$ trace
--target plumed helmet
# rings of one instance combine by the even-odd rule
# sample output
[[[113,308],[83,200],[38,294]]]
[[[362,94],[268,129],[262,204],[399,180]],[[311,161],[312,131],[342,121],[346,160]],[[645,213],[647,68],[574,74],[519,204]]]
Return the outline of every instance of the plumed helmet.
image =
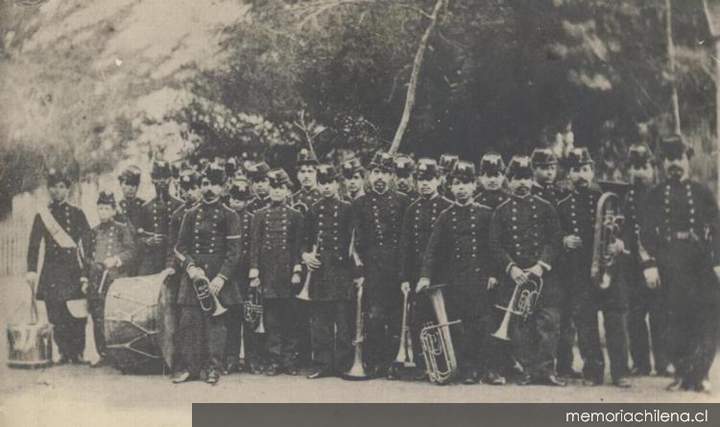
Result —
[[[506,175],[509,180],[516,179],[533,179],[532,162],[530,157],[522,155],[523,156],[517,155],[519,156],[513,156],[508,166],[506,171]]]
[[[567,158],[567,166],[570,168],[576,168],[585,165],[594,163],[587,148],[585,147],[576,147],[569,151]]]
[[[474,182],[475,178],[475,171],[476,173],[475,165],[471,162],[466,161],[458,160],[449,176],[451,181],[457,179],[465,183],[470,182]]]
[[[320,164],[317,168],[317,179],[319,183],[327,183],[338,180],[338,176],[336,168],[332,165],[328,164]]]
[[[435,159],[427,158],[422,158],[418,160],[416,171],[416,178],[419,180],[430,180],[439,177],[440,173],[438,165]]]
[[[531,155],[531,163],[533,168],[557,164],[558,160],[551,148],[535,148]]]
[[[384,171],[393,173],[395,170],[395,164],[394,159],[392,155],[383,151],[379,151],[375,153],[370,164],[370,169],[380,169]]]
[[[141,177],[141,171],[136,165],[131,165],[121,172],[118,179],[121,184],[125,184],[133,186],[139,186]]]
[[[406,155],[400,155],[395,158],[395,167],[397,176],[402,178],[406,178],[411,176],[415,172],[416,166],[415,161],[410,157]]]
[[[172,174],[170,165],[167,161],[161,160],[157,160],[153,162],[151,174],[151,179],[167,179],[171,178]]]
[[[628,152],[628,165],[640,168],[644,167],[649,164],[650,164],[654,161],[654,157],[652,152],[649,147],[646,143],[635,143],[630,146]]]

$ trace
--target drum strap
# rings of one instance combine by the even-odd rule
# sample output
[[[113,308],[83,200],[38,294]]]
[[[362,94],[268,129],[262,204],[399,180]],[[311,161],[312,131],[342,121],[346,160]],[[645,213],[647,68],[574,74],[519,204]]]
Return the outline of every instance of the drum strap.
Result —
[[[60,225],[48,209],[43,207],[38,210],[40,217],[49,233],[58,245],[62,248],[76,248],[77,244],[72,238]]]

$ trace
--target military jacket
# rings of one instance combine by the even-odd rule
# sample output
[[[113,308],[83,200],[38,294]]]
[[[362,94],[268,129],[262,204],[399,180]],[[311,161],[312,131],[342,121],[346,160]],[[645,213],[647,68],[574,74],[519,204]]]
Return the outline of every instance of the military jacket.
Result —
[[[496,208],[501,204],[507,200],[508,200],[509,196],[505,191],[501,190],[497,190],[493,191],[483,191],[478,194],[475,199],[475,202],[489,207],[494,210]]]
[[[409,206],[404,215],[402,232],[400,242],[400,282],[416,282],[419,278],[422,261],[434,225],[441,213],[452,205],[450,201],[438,194],[428,198],[420,197]]]
[[[76,248],[61,248],[50,234],[39,213],[35,216],[30,234],[27,258],[27,272],[37,272],[41,240],[45,242],[44,260],[38,281],[37,300],[54,301],[64,301],[83,297],[81,290],[80,279],[85,273],[85,263],[83,259],[84,246],[87,246],[87,242],[83,242],[83,237],[89,236],[90,228],[85,215],[80,209],[65,202],[60,203],[50,203],[48,209],[57,222],[76,244]]]
[[[240,232],[240,254],[235,276],[235,281],[242,296],[247,292],[249,282],[248,275],[250,267],[250,253],[252,233],[251,232],[252,221],[254,215],[245,208],[237,211],[236,212],[239,218]]]
[[[451,286],[472,288],[479,294],[484,294],[487,288],[488,267],[491,263],[491,255],[487,245],[490,223],[492,212],[491,208],[473,202],[463,205],[456,203],[442,213],[434,225],[424,256],[421,277],[430,278],[433,284],[447,284]]]
[[[292,195],[290,201],[290,206],[304,214],[308,209],[321,199],[321,195],[319,191],[313,188],[309,190],[301,189]]]
[[[551,204],[553,208],[557,208],[559,202],[567,196],[569,192],[562,190],[556,183],[542,185],[537,183],[534,183],[531,189],[532,194],[538,196]]]
[[[594,188],[587,188],[572,192],[560,202],[557,209],[560,220],[562,231],[561,243],[563,260],[561,267],[565,285],[577,290],[584,290],[589,283],[594,241],[594,231],[597,207],[597,203],[601,195],[600,191]],[[569,249],[564,247],[562,240],[567,235],[578,235],[582,240],[582,246],[575,249]]]
[[[352,292],[353,261],[350,255],[350,244],[352,233],[352,217],[349,204],[334,197],[321,199],[312,206],[305,215],[304,252],[311,252],[316,251],[318,257],[322,264],[319,269],[310,272],[309,293],[312,301],[349,300]]]
[[[142,253],[139,265],[138,275],[146,275],[159,273],[166,266],[170,228],[171,216],[183,203],[178,200],[170,197],[166,201],[156,198],[144,204],[141,208],[137,230],[138,236],[141,242]],[[164,239],[160,245],[152,246],[147,245],[142,239],[148,237],[149,233],[162,235]]]
[[[264,298],[287,298],[295,295],[298,290],[291,286],[291,278],[294,272],[301,272],[301,253],[303,242],[303,222],[302,214],[285,203],[272,203],[271,205],[256,212],[252,222],[252,236],[250,250],[250,269],[259,269],[259,276]]]
[[[389,190],[382,194],[372,191],[367,193],[353,201],[351,208],[353,216],[355,248],[364,266],[364,274],[367,290],[372,292],[374,287],[390,287],[396,289],[400,267],[398,262],[392,262],[399,259],[399,248],[403,217],[410,200],[404,195],[395,191]]]
[[[111,220],[105,223],[101,223],[92,229],[86,250],[86,256],[90,262],[91,270],[93,274],[92,280],[98,280],[98,275],[105,268],[101,265],[106,258],[115,257],[119,259],[121,264],[119,268],[110,270],[107,276],[111,279],[122,276],[127,275],[127,268],[132,265],[135,255],[135,241],[130,226]]]
[[[402,191],[398,190],[398,192],[404,195],[408,198],[411,203],[418,199],[420,195],[418,191],[414,189],[410,189],[409,191]]]
[[[175,250],[183,270],[187,271],[191,265],[202,269],[209,280],[219,276],[225,279],[225,283],[218,296],[223,305],[232,305],[240,302],[240,296],[237,289],[232,282],[239,258],[241,242],[240,220],[234,211],[216,199],[211,202],[201,202],[189,209],[183,217]],[[178,298],[178,303],[182,305],[190,305],[197,304],[197,297],[187,274],[181,280]]]
[[[649,187],[637,185],[633,185],[628,191],[623,201],[622,212],[624,216],[624,220],[622,232],[622,238],[626,248],[630,253],[634,261],[640,261],[639,257],[640,237],[641,230],[640,223],[640,214],[642,207],[641,205],[644,201],[649,191]]]
[[[177,258],[175,250],[183,217],[188,210],[192,208],[192,204],[186,202],[175,210],[171,215],[168,236],[168,243],[166,263],[166,268],[173,268],[177,272],[182,268],[181,264]]]
[[[249,213],[253,214],[259,210],[266,207],[270,205],[271,201],[269,196],[262,198],[256,196],[249,202],[246,208],[249,212]]]
[[[121,223],[128,224],[134,229],[137,229],[139,225],[141,210],[142,206],[146,203],[143,199],[136,197],[133,198],[120,200],[118,204],[118,209],[115,218],[116,221]]]

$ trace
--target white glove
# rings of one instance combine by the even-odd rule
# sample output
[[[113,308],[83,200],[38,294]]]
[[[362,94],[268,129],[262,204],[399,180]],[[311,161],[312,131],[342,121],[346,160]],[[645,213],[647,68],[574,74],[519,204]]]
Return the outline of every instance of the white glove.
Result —
[[[430,288],[430,279],[426,277],[421,277],[423,278],[420,278],[416,286],[416,292],[419,293],[426,289]]]
[[[187,271],[188,275],[191,280],[195,280],[201,278],[204,274],[203,270],[197,267],[193,266],[192,266],[187,269]]]
[[[515,265],[513,265],[510,270],[510,275],[513,281],[517,284],[522,285],[526,283],[528,279],[527,274],[522,269]]]
[[[218,276],[217,276],[211,280],[209,284],[210,291],[216,296],[217,296],[223,287],[225,283],[225,281],[222,277]]]
[[[406,281],[401,283],[401,292],[404,294],[406,294],[410,292],[410,283]]]
[[[169,267],[165,269],[161,272],[166,276],[171,276],[175,274],[176,272],[174,268],[170,267]]]
[[[652,289],[656,289],[660,286],[660,282],[659,273],[657,267],[651,267],[644,269],[643,273],[648,287],[648,288]]]
[[[294,273],[291,278],[291,284],[294,285],[299,285],[301,281],[301,277],[299,273]]]
[[[539,264],[535,264],[534,266],[529,269],[528,268],[528,272],[533,274],[541,278],[544,272],[544,271],[543,267]]]
[[[319,268],[321,265],[321,263],[316,254],[312,252],[304,252],[302,255],[302,260],[305,265],[311,270],[315,270]]]
[[[568,235],[563,238],[563,244],[566,248],[571,249],[576,249],[582,246],[582,240],[579,236],[573,235]]]
[[[87,278],[81,278],[81,291],[83,294],[87,294],[88,292],[89,284],[89,280],[88,282]]]
[[[487,286],[487,290],[491,290],[498,286],[498,282],[497,278],[493,277],[489,277],[488,280]]]
[[[720,280],[720,266],[715,266],[714,268],[714,272],[719,282]]]
[[[119,258],[118,258],[114,256],[110,256],[112,257],[107,257],[103,262],[104,268],[109,269],[114,268],[119,266],[120,262]]]

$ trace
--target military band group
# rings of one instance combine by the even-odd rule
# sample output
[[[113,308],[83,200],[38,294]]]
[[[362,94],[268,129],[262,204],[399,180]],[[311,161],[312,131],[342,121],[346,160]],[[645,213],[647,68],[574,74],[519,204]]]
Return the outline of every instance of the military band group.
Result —
[[[91,229],[83,212],[66,201],[70,183],[63,171],[51,170],[46,180],[52,201],[36,215],[30,237],[27,280],[38,285],[38,299],[44,300],[63,363],[83,364],[85,319],[74,317],[67,302],[85,298],[93,321],[99,367],[108,362],[102,317],[108,287],[118,277],[164,274],[171,309],[173,354],[167,364],[174,384],[199,379],[215,385],[223,375],[239,372],[261,375],[305,375],[310,379],[333,377],[493,384],[602,385],[607,365],[613,386],[631,387],[631,377],[654,374],[675,378],[668,388],[710,392],[709,373],[717,346],[720,246],[718,205],[710,190],[689,178],[691,151],[679,136],[662,139],[657,160],[646,143],[632,144],[628,156],[630,182],[617,191],[597,186],[594,163],[587,148],[574,148],[559,160],[551,149],[537,148],[529,156],[515,155],[506,166],[500,154],[489,152],[476,164],[446,154],[438,160],[377,152],[366,166],[355,157],[337,165],[319,162],[310,150],[300,149],[294,170],[300,189],[293,193],[293,181],[284,169],[272,169],[266,163],[233,158],[183,163],[177,170],[167,162],[155,160],[151,174],[156,196],[148,202],[136,197],[142,173],[134,166],[120,173],[122,201],[109,192],[100,192],[96,205],[100,223]],[[37,278],[41,239],[45,241],[42,274]],[[602,312],[607,362],[603,351],[598,312]],[[607,208],[608,191],[620,200],[614,210]],[[575,363],[573,349],[577,341],[581,362]]]

